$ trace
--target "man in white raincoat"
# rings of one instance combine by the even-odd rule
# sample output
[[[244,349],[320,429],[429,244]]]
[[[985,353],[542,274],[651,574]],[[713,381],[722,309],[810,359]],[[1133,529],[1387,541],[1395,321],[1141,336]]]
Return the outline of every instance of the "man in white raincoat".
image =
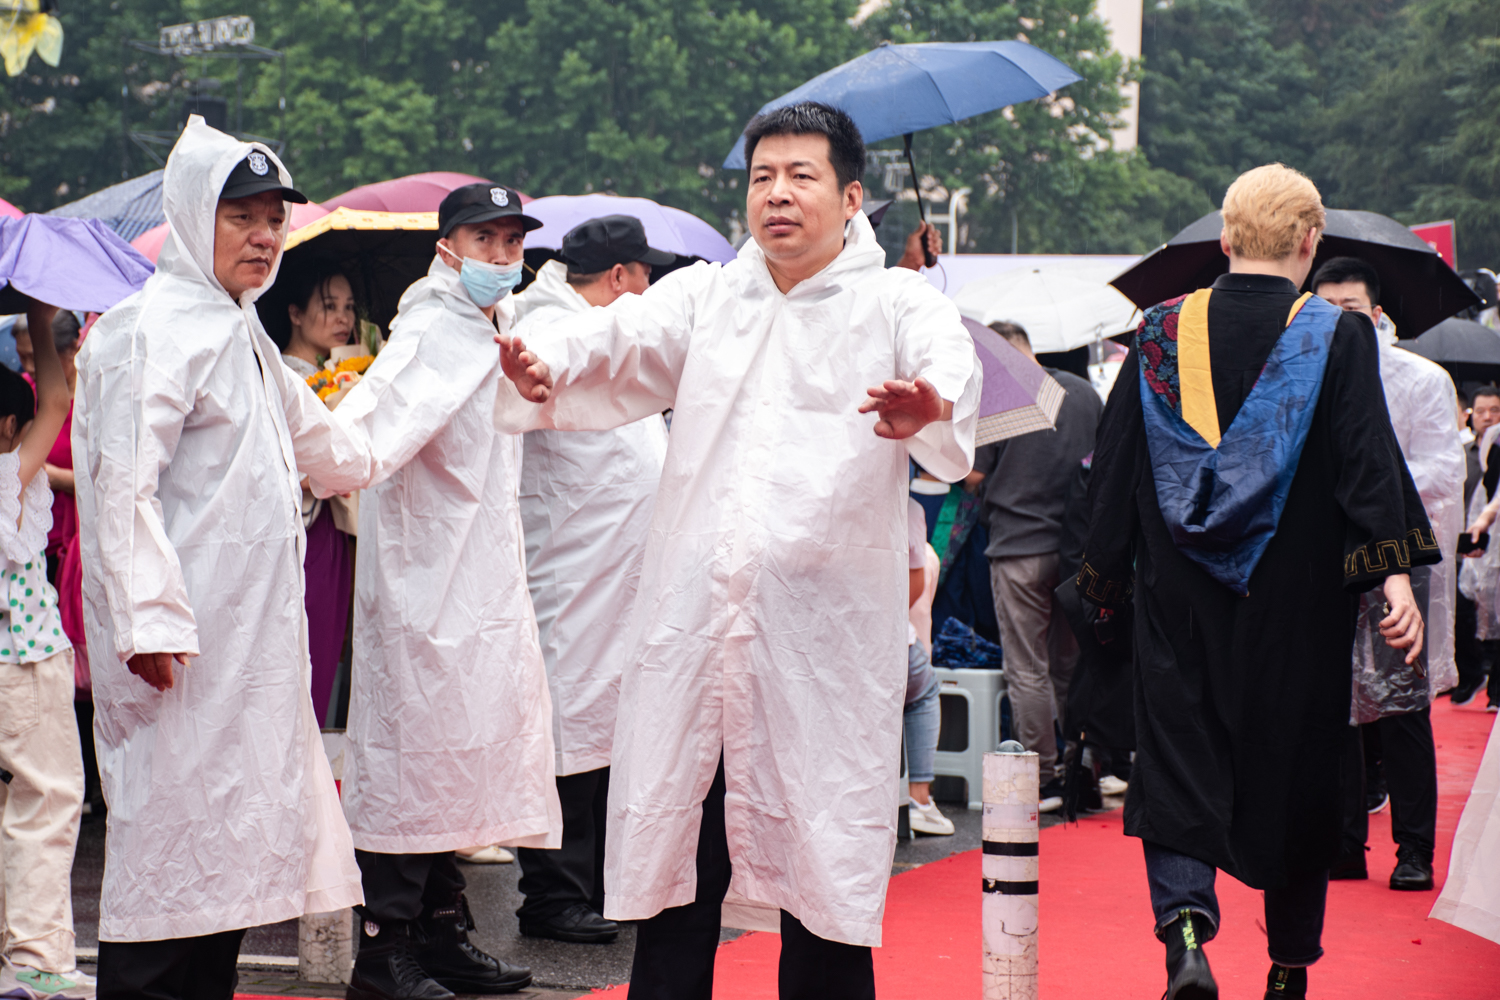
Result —
[[[252,304],[276,276],[289,201],[304,202],[284,167],[264,145],[236,141],[192,116],[166,163],[163,207],[171,228],[154,274],[142,290],[103,315],[81,348],[73,430],[83,557],[85,621],[93,665],[97,752],[110,811],[100,917],[99,997],[230,998],[243,929],[360,903],[359,873],[310,700],[299,482],[303,474],[328,492],[358,488],[369,475],[368,449],[333,422],[327,408],[282,363]]]
[[[782,932],[782,997],[874,997],[871,946],[877,945],[895,840],[898,762],[907,664],[906,486],[909,454],[935,475],[955,481],[970,471],[981,378],[973,348],[955,308],[917,273],[884,267],[884,254],[861,210],[863,142],[845,113],[807,102],[759,116],[746,128],[750,241],[729,266],[701,264],[669,274],[645,293],[540,330],[533,345],[502,336],[502,358],[515,388],[500,398],[500,428],[608,428],[674,407],[672,434],[653,516],[621,690],[611,777],[606,860],[606,918],[639,920],[631,998],[709,996],[723,900],[754,905]]]
[[[486,182],[455,189],[440,204],[438,251],[427,274],[404,293],[385,348],[335,411],[338,420],[372,442],[372,486],[362,493],[355,586],[354,657],[342,797],[365,887],[359,952],[349,993],[351,1000],[438,1000],[453,991],[495,993],[517,991],[530,983],[530,972],[482,953],[467,941],[471,921],[454,850],[475,845],[559,846],[562,822],[553,775],[552,711],[526,578],[518,497],[521,438],[494,432],[493,411],[502,376],[492,340],[498,330],[509,330],[515,308],[509,293],[520,276],[524,233],[541,224],[523,214],[518,193]]]
[[[630,654],[627,631],[636,595],[653,502],[667,447],[666,425],[659,413],[615,429],[595,432],[533,431],[525,434],[520,496],[530,586],[552,696],[557,785],[565,821],[561,851],[518,850],[524,903],[517,911],[522,934],[583,943],[606,943],[618,937],[618,925],[603,918],[603,863],[609,770],[621,673]],[[640,219],[615,215],[589,220],[567,233],[561,243],[562,260],[548,261],[517,302],[523,318],[513,329],[523,338],[557,320],[648,290],[652,267],[673,263],[675,255],[650,248]]]
[[[1428,626],[1425,666],[1408,664],[1378,636],[1383,603],[1371,592],[1362,597],[1353,655],[1354,678],[1350,736],[1346,751],[1343,842],[1330,879],[1367,879],[1366,846],[1369,817],[1365,794],[1364,740],[1377,739],[1391,803],[1392,833],[1398,857],[1389,881],[1390,889],[1424,891],[1433,888],[1433,856],[1436,832],[1437,770],[1429,707],[1434,697],[1458,683],[1454,652],[1454,595],[1456,591],[1456,546],[1464,521],[1463,496],[1466,461],[1456,418],[1456,393],[1449,374],[1437,364],[1399,347],[1380,331],[1380,279],[1374,267],[1358,258],[1340,257],[1324,262],[1312,280],[1314,293],[1347,310],[1359,312],[1377,324],[1381,380],[1395,435],[1435,534],[1443,561],[1412,570],[1412,585]]]

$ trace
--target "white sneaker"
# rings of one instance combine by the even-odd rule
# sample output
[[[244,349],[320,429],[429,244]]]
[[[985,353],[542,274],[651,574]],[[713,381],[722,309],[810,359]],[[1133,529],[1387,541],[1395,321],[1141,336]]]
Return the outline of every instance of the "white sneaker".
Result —
[[[0,959],[0,997],[9,1000],[92,1000],[96,993],[96,982],[94,978],[75,969],[65,974],[48,973],[25,965],[13,964],[7,959]]]
[[[486,846],[455,851],[457,860],[472,864],[506,864],[511,863],[515,860],[512,852],[495,844]]]
[[[955,834],[955,828],[952,822],[943,815],[933,801],[924,805],[913,799],[909,799],[909,821],[912,832],[938,836],[946,836]]]
[[[1102,795],[1109,796],[1124,795],[1128,787],[1128,783],[1112,774],[1107,774],[1099,779],[1099,789]]]

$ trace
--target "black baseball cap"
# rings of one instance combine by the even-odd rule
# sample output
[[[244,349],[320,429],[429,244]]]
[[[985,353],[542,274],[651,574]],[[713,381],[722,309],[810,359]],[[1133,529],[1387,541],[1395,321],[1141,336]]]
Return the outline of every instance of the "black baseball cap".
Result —
[[[264,152],[255,149],[231,171],[220,194],[221,199],[243,198],[268,191],[279,191],[285,201],[305,205],[309,200],[304,194],[282,184],[276,166]]]
[[[518,192],[505,186],[487,183],[475,183],[454,189],[441,201],[438,212],[438,239],[445,238],[456,225],[474,224],[510,216],[519,218],[526,233],[539,228],[543,223],[522,213],[522,201]]]
[[[636,218],[625,215],[612,215],[588,220],[568,232],[562,239],[560,254],[574,273],[591,274],[607,270],[615,265],[639,261],[660,267],[675,262],[676,254],[651,248],[648,244],[642,223]]]

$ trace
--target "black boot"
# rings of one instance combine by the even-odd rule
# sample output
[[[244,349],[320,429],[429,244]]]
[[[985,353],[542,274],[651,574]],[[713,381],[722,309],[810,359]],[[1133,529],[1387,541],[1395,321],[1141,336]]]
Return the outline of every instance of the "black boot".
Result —
[[[1219,993],[1202,946],[1212,935],[1212,926],[1206,917],[1188,909],[1184,909],[1159,933],[1166,946],[1166,962],[1169,984],[1163,1000],[1216,1000]]]
[[[1414,848],[1399,847],[1397,854],[1397,865],[1390,878],[1389,887],[1394,890],[1413,891],[1427,891],[1434,888],[1432,863],[1430,857],[1424,857],[1423,853]]]
[[[454,994],[430,978],[415,958],[411,924],[405,921],[388,921],[381,925],[369,920],[361,920],[359,944],[351,981],[346,990],[346,1000],[452,1000]]]
[[[1307,993],[1307,970],[1303,968],[1292,968],[1273,963],[1269,972],[1264,1000],[1305,1000]]]
[[[516,992],[530,985],[532,978],[529,968],[511,965],[485,953],[469,942],[468,934],[475,926],[465,897],[460,893],[450,904],[430,911],[419,922],[422,939],[418,947],[417,959],[421,966],[440,985],[458,993],[498,994]]]

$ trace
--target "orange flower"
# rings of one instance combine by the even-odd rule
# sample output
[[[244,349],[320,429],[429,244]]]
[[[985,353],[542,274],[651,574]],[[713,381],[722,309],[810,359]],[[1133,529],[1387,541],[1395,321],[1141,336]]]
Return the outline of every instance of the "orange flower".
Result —
[[[339,362],[334,369],[335,373],[350,372],[358,374],[364,372],[374,361],[374,355],[360,355],[344,359]]]

